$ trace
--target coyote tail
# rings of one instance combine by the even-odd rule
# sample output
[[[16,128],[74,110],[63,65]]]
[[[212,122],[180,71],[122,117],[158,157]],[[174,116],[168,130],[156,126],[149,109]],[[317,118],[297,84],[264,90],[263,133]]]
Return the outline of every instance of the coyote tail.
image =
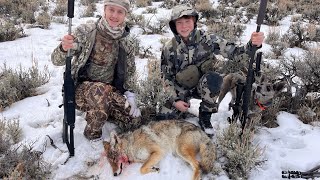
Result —
[[[211,141],[209,137],[208,139],[207,135],[205,138],[202,138],[202,142],[200,144],[200,164],[202,172],[205,174],[213,171],[215,159],[216,157],[216,152],[214,144]]]

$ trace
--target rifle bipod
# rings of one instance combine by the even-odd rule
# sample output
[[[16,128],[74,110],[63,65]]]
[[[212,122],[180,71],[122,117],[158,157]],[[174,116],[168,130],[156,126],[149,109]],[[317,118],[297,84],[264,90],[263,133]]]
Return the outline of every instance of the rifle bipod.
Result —
[[[282,171],[282,178],[286,178],[288,179],[295,178],[302,178],[307,179],[311,178],[320,177],[320,172],[317,171],[320,169],[320,165],[319,165],[317,166],[316,167],[311,169],[311,170],[303,172],[304,171]]]

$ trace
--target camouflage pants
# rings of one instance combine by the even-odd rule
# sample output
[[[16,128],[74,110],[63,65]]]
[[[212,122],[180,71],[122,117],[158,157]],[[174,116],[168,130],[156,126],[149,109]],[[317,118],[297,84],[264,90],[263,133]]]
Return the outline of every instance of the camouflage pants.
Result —
[[[201,98],[202,102],[200,104],[199,111],[213,113],[217,112],[218,110],[217,98],[218,98],[223,79],[218,73],[212,72],[208,72],[201,77],[194,93],[189,93],[189,95],[185,97],[184,101],[188,101],[192,98]],[[186,117],[189,116],[185,113],[182,113],[175,109],[176,108],[172,106],[169,104],[167,102],[165,106],[161,108],[160,114],[158,119],[173,119]]]
[[[112,122],[117,125],[122,132],[132,130],[140,126],[141,124],[141,118],[133,118],[129,115],[130,107],[125,109],[125,97],[118,92],[116,90],[113,86],[104,83],[98,82],[90,82],[86,81],[77,86],[76,93],[76,101],[77,109],[86,112],[86,118],[87,124],[84,131],[84,135],[89,139],[93,139],[101,137],[102,133],[102,128],[106,121]]]
[[[201,111],[214,113],[218,111],[218,108],[217,99],[219,95],[223,79],[218,73],[212,72],[208,72],[200,78],[199,83],[197,87],[197,91],[200,96],[202,101],[200,104],[199,110]]]

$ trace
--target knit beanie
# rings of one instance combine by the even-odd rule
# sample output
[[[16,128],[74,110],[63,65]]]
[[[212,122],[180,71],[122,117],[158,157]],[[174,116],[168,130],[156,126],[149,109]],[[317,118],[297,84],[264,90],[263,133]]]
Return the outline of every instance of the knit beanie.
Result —
[[[130,1],[128,0],[105,0],[104,3],[104,5],[113,5],[118,6],[124,9],[125,9],[126,12],[129,12],[130,10]]]

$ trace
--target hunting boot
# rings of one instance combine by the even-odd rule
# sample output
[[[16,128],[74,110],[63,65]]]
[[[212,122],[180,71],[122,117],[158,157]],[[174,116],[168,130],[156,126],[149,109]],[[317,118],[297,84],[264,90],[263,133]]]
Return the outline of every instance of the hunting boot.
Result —
[[[212,135],[214,134],[212,125],[210,121],[211,119],[212,112],[208,112],[202,111],[200,109],[199,114],[199,124],[202,130],[210,137],[214,136]]]
[[[89,140],[100,138],[102,134],[102,128],[107,119],[107,115],[105,112],[97,110],[97,111],[92,110],[87,112],[86,117],[87,124],[85,127],[84,132],[84,136]]]

